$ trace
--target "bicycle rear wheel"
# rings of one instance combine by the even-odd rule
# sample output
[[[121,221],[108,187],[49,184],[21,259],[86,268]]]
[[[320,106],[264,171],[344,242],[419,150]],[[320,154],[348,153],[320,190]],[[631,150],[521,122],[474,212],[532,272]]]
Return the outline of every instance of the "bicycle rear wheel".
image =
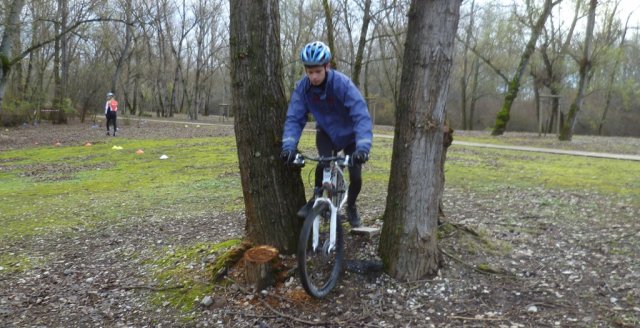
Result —
[[[329,251],[330,210],[328,203],[321,202],[313,208],[307,216],[300,234],[297,257],[298,261],[298,267],[302,284],[307,293],[316,298],[323,298],[334,288],[339,278],[342,267],[344,253],[343,242],[343,233],[341,224],[338,222],[336,229],[336,239],[335,248]],[[319,221],[319,242],[316,249],[313,248],[313,224],[317,217]]]

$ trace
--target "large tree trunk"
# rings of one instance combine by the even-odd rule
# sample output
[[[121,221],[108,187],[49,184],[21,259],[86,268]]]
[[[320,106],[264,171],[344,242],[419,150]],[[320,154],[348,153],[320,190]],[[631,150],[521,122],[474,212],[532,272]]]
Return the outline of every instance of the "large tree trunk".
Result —
[[[397,99],[396,124],[393,153],[385,214],[379,249],[387,273],[401,281],[413,281],[437,272],[440,260],[436,238],[439,200],[441,196],[442,173],[441,164],[443,152],[443,129],[449,76],[453,58],[454,39],[458,23],[461,0],[441,1],[431,1],[413,0],[411,4],[400,88],[404,94]]]
[[[278,248],[282,253],[291,254],[296,250],[300,221],[296,216],[297,209],[305,204],[303,183],[298,171],[288,170],[279,159],[282,132],[286,115],[287,104],[283,86],[283,71],[280,50],[280,29],[279,5],[277,0],[232,0],[230,4],[230,46],[232,89],[232,108],[234,115],[234,123],[245,206],[246,222],[245,230],[247,238],[255,244],[267,244]]]
[[[542,13],[532,28],[529,40],[520,59],[520,62],[514,75],[508,84],[508,89],[501,108],[497,114],[496,121],[492,134],[493,136],[501,135],[505,132],[507,124],[510,119],[510,110],[519,92],[520,82],[529,61],[535,50],[535,46],[547,19],[551,12],[551,9],[560,1],[545,0],[544,8]]]
[[[13,53],[12,47],[15,43],[15,39],[20,37],[19,33],[20,29],[19,26],[20,22],[19,20],[24,4],[24,0],[15,0],[11,2],[7,15],[6,20],[7,23],[2,34],[2,38],[0,41],[0,122],[2,119],[2,104],[7,82],[11,68],[10,61],[12,57]]]
[[[590,0],[590,5],[587,22],[587,27],[585,37],[585,42],[583,50],[583,57],[580,63],[579,72],[578,91],[575,99],[571,106],[566,120],[563,125],[560,133],[559,140],[571,141],[574,132],[575,124],[577,120],[577,116],[582,107],[585,96],[585,90],[587,86],[588,76],[591,69],[591,45],[593,37],[593,33],[595,22],[595,15],[597,4],[597,0]]]

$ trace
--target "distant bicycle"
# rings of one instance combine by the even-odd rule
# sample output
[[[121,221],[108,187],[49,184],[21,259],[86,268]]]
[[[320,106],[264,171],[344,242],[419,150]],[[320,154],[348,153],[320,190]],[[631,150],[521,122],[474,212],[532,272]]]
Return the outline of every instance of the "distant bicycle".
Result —
[[[322,163],[324,167],[322,185],[322,195],[316,198],[313,206],[306,217],[299,238],[297,256],[301,282],[307,293],[316,298],[323,298],[333,289],[339,279],[342,268],[344,256],[344,244],[343,229],[339,219],[338,214],[347,201],[348,184],[345,183],[343,169],[351,164],[349,156],[317,157],[306,157],[301,154],[297,154],[293,164],[304,167],[305,159]]]

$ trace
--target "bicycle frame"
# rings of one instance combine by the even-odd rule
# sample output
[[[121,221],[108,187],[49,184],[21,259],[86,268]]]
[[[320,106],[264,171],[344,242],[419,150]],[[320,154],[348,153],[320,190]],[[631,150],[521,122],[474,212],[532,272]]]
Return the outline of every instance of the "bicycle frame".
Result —
[[[323,192],[323,197],[317,197],[314,203],[314,207],[323,202],[327,204],[331,211],[330,222],[330,234],[328,247],[324,250],[327,254],[335,249],[337,224],[339,224],[338,219],[338,213],[347,202],[348,194],[348,185],[344,179],[344,173],[341,167],[349,163],[349,155],[344,157],[316,158],[307,158],[314,161],[329,163],[324,167],[322,184]],[[345,188],[343,192],[344,195],[338,204],[334,204],[329,195],[330,192],[337,192],[337,183],[338,176],[342,177]],[[313,227],[312,244],[314,251],[319,247],[319,229],[321,217],[319,214],[314,220]],[[295,160],[304,165],[304,159],[299,153]],[[302,157],[299,160],[298,155]]]

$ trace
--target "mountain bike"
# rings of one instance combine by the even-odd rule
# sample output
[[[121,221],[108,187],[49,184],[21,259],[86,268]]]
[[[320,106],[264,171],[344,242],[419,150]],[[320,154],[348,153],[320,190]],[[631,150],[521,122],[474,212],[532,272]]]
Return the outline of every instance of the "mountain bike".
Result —
[[[334,288],[340,276],[344,257],[344,244],[343,229],[338,214],[347,201],[348,184],[345,182],[343,170],[350,164],[349,156],[315,157],[305,157],[301,154],[297,154],[294,161],[295,165],[304,166],[305,160],[317,161],[323,165],[322,195],[316,197],[313,207],[306,216],[299,238],[297,256],[301,282],[307,293],[316,298],[323,298]]]

